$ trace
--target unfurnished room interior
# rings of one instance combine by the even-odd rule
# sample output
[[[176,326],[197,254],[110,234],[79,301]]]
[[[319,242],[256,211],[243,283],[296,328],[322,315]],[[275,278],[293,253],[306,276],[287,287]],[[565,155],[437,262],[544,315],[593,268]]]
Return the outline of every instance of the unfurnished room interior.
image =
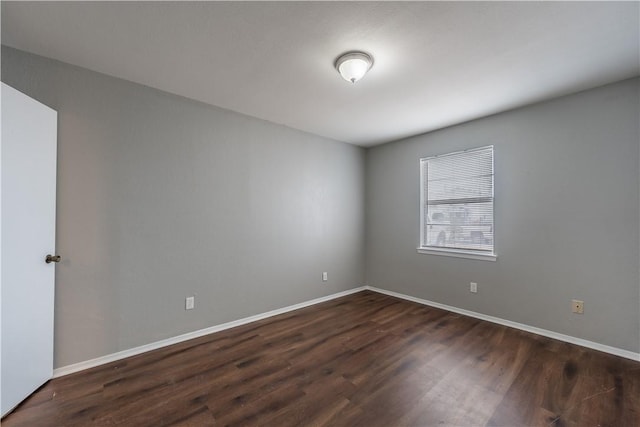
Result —
[[[1,149],[1,423],[5,427],[92,426],[506,426],[640,426],[640,2],[239,2],[61,2],[1,1],[2,144]]]

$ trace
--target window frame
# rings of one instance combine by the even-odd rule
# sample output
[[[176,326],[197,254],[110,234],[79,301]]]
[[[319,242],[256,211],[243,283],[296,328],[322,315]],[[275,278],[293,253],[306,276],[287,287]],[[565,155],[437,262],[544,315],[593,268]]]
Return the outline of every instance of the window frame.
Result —
[[[420,208],[419,245],[417,248],[417,253],[444,256],[491,261],[496,261],[497,257],[495,247],[495,150],[493,145],[478,147],[439,155],[420,158],[418,163],[420,172]],[[428,213],[425,201],[426,194],[425,183],[428,186],[425,175],[427,167],[422,166],[428,164],[428,160],[478,151],[481,151],[491,149],[492,172],[491,189],[491,193],[493,238],[491,251],[487,251],[458,248],[446,248],[434,246],[427,246],[425,239],[425,228],[426,222],[425,217]]]

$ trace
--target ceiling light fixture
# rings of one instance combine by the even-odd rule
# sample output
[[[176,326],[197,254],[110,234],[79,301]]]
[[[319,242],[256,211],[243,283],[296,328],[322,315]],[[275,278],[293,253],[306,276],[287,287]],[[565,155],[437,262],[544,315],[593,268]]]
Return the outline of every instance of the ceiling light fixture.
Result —
[[[362,78],[369,70],[373,64],[373,60],[371,56],[363,52],[347,52],[338,58],[335,63],[335,67],[343,78],[349,82],[354,83]]]

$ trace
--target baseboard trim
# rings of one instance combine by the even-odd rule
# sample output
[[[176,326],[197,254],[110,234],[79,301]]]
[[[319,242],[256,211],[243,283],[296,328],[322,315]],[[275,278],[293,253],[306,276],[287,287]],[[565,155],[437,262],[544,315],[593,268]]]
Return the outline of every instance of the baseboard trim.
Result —
[[[640,361],[640,353],[630,351],[559,333],[496,317],[440,303],[370,286],[362,286],[278,309],[213,326],[115,353],[54,369],[53,379],[147,352],[210,334],[307,307],[362,291],[367,290],[442,309],[456,313],[502,325],[607,353],[633,360]]]
[[[53,379],[74,373],[147,352],[210,334],[289,312],[345,296],[365,290],[367,288],[362,286],[311,300],[240,319],[202,329],[148,344],[81,362],[54,369],[53,374]]]
[[[500,318],[431,301],[391,291],[370,286],[365,286],[365,289],[375,292],[391,296],[425,305],[434,307],[475,318],[510,327],[543,336],[592,349],[622,357],[636,361],[640,361],[640,353],[614,347],[583,339],[528,325]]]

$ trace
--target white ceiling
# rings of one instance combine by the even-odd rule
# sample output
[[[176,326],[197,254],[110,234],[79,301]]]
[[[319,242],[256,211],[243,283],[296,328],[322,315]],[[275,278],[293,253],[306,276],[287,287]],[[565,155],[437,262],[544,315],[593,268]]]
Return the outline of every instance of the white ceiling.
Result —
[[[369,146],[451,125],[538,101],[640,75],[639,2],[453,2],[70,2],[2,2],[2,40],[3,44],[315,134],[364,146]],[[374,56],[374,68],[355,86],[342,80],[333,67],[337,55],[357,48]]]

